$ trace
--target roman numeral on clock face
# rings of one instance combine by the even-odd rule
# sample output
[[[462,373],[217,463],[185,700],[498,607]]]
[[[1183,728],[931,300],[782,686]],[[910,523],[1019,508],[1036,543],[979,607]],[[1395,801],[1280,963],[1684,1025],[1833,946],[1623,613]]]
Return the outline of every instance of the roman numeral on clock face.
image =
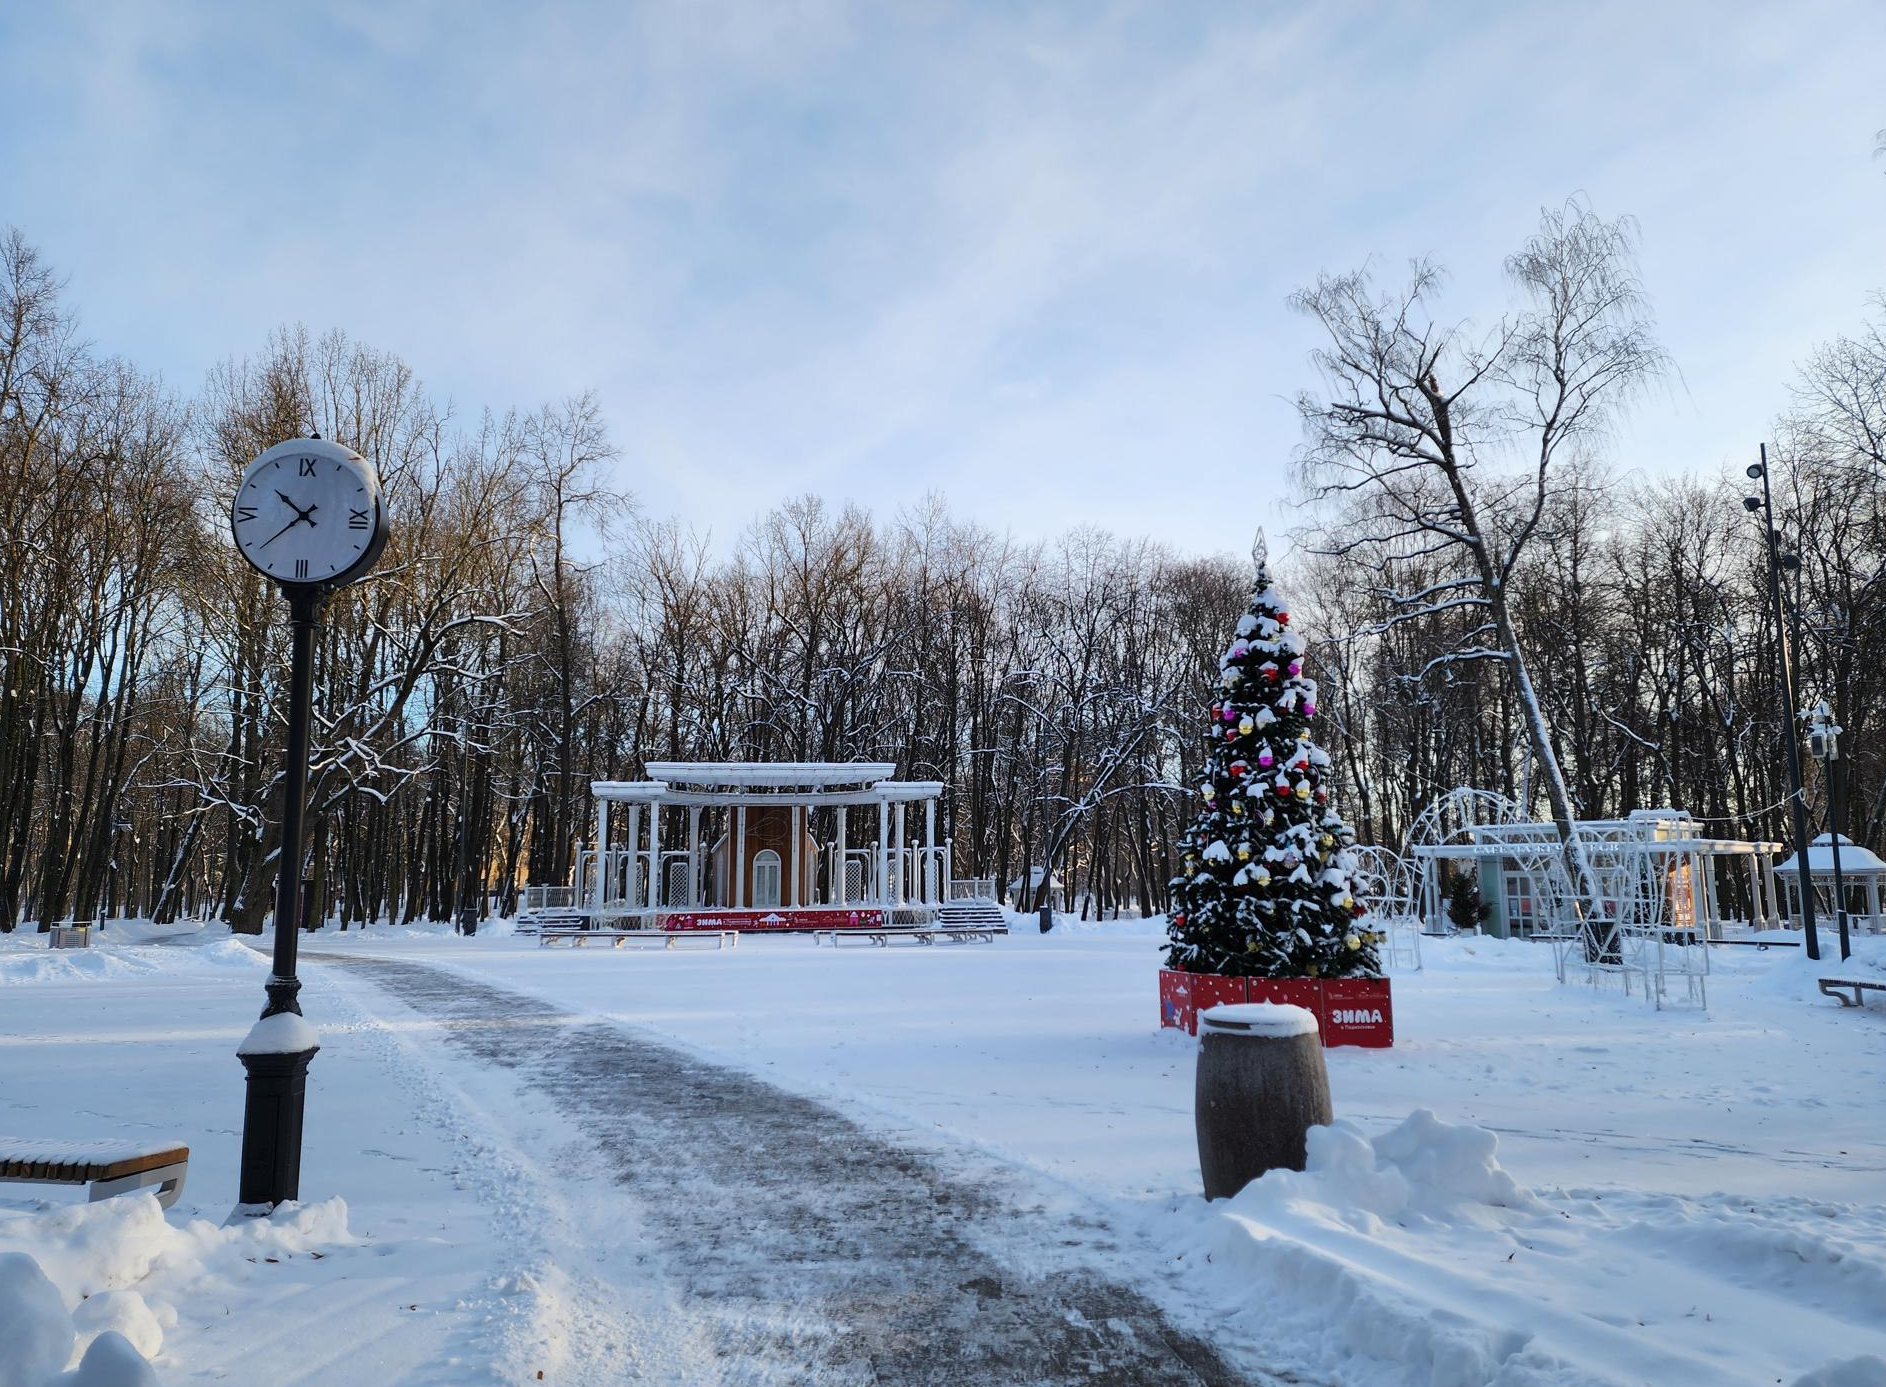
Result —
[[[253,520],[257,514],[256,508],[251,506],[239,506],[236,510],[236,521],[245,522]]]
[[[295,565],[295,578],[304,578],[308,575],[309,567],[309,560],[305,559],[297,559]]]
[[[303,457],[299,461],[299,477],[315,477],[315,459]]]
[[[370,528],[369,514],[367,510],[354,509],[350,508],[348,528],[352,530],[365,530]]]

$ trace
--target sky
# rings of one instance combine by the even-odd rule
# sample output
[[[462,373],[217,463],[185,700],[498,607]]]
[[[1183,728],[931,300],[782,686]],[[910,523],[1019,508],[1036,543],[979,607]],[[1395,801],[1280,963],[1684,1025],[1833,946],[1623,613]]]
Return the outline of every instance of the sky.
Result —
[[[1201,552],[1244,552],[1257,525],[1284,532],[1300,518],[1289,470],[1301,433],[1289,400],[1314,383],[1312,329],[1284,300],[1319,273],[1371,265],[1393,280],[1412,256],[1432,256],[1452,272],[1443,312],[1484,324],[1510,304],[1500,260],[1570,194],[1640,223],[1643,276],[1679,376],[1630,418],[1609,461],[1638,476],[1739,466],[1767,434],[1795,365],[1820,341],[1857,326],[1886,279],[1886,163],[1872,152],[1886,117],[1886,5],[1879,1],[1349,4],[695,0],[691,3],[0,2],[0,212],[66,276],[87,337],[191,391],[216,361],[257,351],[277,324],[332,327],[401,356],[464,418],[595,390],[621,452],[616,479],[653,515],[677,514],[729,542],[757,512],[806,491],[888,513],[938,491],[960,512],[1031,538],[1091,524]]]

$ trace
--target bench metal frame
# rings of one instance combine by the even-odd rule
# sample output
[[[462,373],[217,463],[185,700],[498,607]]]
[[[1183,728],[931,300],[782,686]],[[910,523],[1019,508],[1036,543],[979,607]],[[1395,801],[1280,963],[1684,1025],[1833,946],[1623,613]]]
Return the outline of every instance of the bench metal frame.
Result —
[[[572,947],[580,947],[589,940],[608,940],[616,949],[632,943],[639,946],[661,941],[663,949],[672,950],[681,947],[681,941],[695,940],[716,950],[737,948],[739,931],[670,931],[654,929],[616,929],[544,928],[539,935],[539,947],[547,947],[557,940],[568,940]]]
[[[867,929],[851,928],[814,931],[815,948],[828,942],[836,949],[844,939],[860,940],[879,947],[887,947],[894,942],[901,940],[924,946],[933,945],[940,939],[956,944],[993,942],[998,935],[1008,935],[1007,925],[997,926],[963,926],[941,927],[916,926]]]
[[[1835,978],[1819,978],[1819,990],[1823,995],[1835,998],[1844,1007],[1862,1007],[1864,1003],[1864,993],[1869,990],[1886,993],[1886,979],[1874,980]],[[1850,999],[1845,990],[1850,990],[1852,994]]]

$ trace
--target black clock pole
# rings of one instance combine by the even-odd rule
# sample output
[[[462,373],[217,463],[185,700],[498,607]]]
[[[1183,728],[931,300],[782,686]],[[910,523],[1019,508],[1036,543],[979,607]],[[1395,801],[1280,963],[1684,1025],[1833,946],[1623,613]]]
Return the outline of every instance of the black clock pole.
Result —
[[[307,585],[282,585],[291,612],[292,648],[281,843],[279,856],[272,967],[262,1020],[288,1012],[299,1017],[297,965],[301,873],[304,842],[304,817],[310,743],[314,637],[323,591]],[[297,1199],[307,1070],[319,1045],[281,1053],[265,1046],[255,1053],[246,1046],[239,1056],[248,1074],[240,1174],[240,1202],[254,1209]]]

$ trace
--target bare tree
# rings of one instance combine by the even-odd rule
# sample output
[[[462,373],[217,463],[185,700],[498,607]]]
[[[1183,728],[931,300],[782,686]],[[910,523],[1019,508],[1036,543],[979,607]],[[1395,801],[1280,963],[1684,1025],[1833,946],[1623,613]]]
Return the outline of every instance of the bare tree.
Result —
[[[1510,598],[1510,583],[1570,474],[1590,461],[1620,410],[1667,369],[1635,269],[1635,231],[1628,219],[1606,220],[1577,199],[1542,213],[1539,229],[1505,265],[1522,302],[1487,334],[1475,335],[1464,324],[1442,325],[1431,315],[1443,279],[1437,266],[1419,261],[1401,290],[1381,294],[1368,271],[1321,278],[1291,303],[1320,324],[1328,341],[1313,354],[1327,390],[1297,401],[1306,434],[1301,469],[1313,496],[1327,503],[1360,493],[1375,502],[1374,523],[1358,534],[1326,534],[1314,547],[1329,554],[1379,554],[1388,627],[1452,611],[1475,618],[1459,645],[1430,661],[1429,671],[1464,662],[1497,661],[1509,676],[1573,880],[1581,883],[1594,921],[1601,892],[1572,828],[1576,808],[1525,655]],[[1406,554],[1445,559],[1445,574],[1414,588],[1395,582],[1393,559]]]

